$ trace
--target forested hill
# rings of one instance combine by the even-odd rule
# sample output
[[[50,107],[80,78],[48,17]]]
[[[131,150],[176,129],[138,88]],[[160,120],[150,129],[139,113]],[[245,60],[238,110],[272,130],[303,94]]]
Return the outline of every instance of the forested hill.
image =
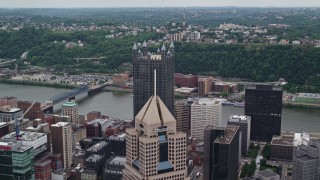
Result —
[[[276,81],[280,78],[284,78],[291,83],[296,84],[314,84],[314,82],[306,82],[306,80],[319,79],[314,76],[320,75],[320,48],[316,48],[313,46],[302,46],[280,45],[259,45],[255,44],[245,45],[240,44],[236,45],[224,45],[204,44],[185,43],[176,45],[176,72],[191,73],[196,74],[200,72],[212,72],[217,75],[225,77],[235,77],[246,78],[258,81]],[[318,86],[320,87],[319,81]]]
[[[195,74],[212,73],[210,74],[226,77],[234,77],[245,78],[257,81],[276,81],[280,78],[284,78],[290,83],[296,85],[312,85],[307,87],[313,92],[320,91],[320,48],[316,48],[312,46],[272,45],[252,44],[247,45],[239,44],[230,45],[216,44],[176,43],[176,72]],[[163,34],[151,33],[146,33],[135,36],[127,36],[117,39],[106,39],[105,35],[109,32],[101,31],[71,32],[57,32],[45,31],[25,28],[16,32],[10,32],[0,31],[0,58],[19,58],[23,52],[29,51],[28,60],[34,65],[46,67],[64,68],[68,71],[89,72],[109,72],[113,70],[123,63],[131,61],[131,50],[134,42],[143,42],[143,40],[158,39],[163,37]],[[71,59],[79,57],[104,57],[102,64],[94,64],[87,61],[80,64],[75,69],[76,61]],[[84,48],[76,47],[67,49],[61,40],[69,42],[76,42],[80,39],[84,44]],[[157,47],[152,46],[150,50],[155,51]]]

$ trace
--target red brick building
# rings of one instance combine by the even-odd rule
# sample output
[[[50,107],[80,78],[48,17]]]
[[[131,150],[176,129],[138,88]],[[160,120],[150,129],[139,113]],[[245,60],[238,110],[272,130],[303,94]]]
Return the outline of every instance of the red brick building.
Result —
[[[100,119],[101,117],[101,112],[95,111],[91,111],[93,112],[89,112],[87,115],[87,121],[92,121],[96,119]]]
[[[175,73],[174,76],[175,81],[175,85],[179,87],[188,87],[193,88],[198,86],[198,76],[194,75],[186,75],[179,73]]]
[[[34,164],[35,175],[35,179],[40,180],[50,180],[51,178],[51,160],[49,159],[41,159]]]
[[[31,108],[29,111],[24,117],[29,119],[32,120],[36,119],[38,118],[43,120],[44,118],[44,114],[42,110],[41,109],[41,104],[38,102],[36,102]],[[30,107],[33,102],[27,101],[18,101],[18,108],[22,109],[24,113],[29,107]]]
[[[18,106],[17,102],[17,98],[15,97],[2,97],[4,98],[0,98],[0,107],[7,106],[7,105],[12,107],[17,108]]]

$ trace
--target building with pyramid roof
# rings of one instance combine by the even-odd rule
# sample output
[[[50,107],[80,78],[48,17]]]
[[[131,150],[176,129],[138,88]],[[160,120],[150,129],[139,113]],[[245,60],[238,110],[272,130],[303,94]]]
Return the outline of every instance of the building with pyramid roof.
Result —
[[[135,118],[135,127],[126,130],[126,161],[125,168],[123,172],[123,176],[124,180],[157,180],[168,179],[172,180],[191,179],[187,176],[186,161],[186,133],[176,131],[176,120],[165,105],[163,101],[156,95],[151,96],[142,108]]]

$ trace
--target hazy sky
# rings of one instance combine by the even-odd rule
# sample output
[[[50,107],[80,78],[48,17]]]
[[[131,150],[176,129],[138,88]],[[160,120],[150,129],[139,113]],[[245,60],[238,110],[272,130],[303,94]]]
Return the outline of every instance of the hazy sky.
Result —
[[[160,6],[164,7],[173,6],[257,6],[262,7],[267,6],[290,7],[320,7],[320,0],[0,0],[0,7],[13,8],[21,8],[44,7],[50,7],[54,8],[63,7],[143,7]]]

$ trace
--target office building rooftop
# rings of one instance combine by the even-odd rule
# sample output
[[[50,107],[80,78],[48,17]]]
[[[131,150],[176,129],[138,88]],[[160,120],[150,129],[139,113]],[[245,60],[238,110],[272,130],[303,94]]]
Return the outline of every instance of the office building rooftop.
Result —
[[[5,112],[9,113],[13,113],[21,111],[21,109],[12,107],[10,106],[2,106],[4,107],[0,107],[0,112],[4,112],[5,114]]]
[[[232,126],[228,125],[228,126],[221,128],[221,130],[224,130],[224,135],[215,139],[214,143],[226,144],[230,144],[230,143],[236,134],[239,128],[238,126]]]
[[[13,141],[9,142],[0,142],[0,151],[11,151],[20,152],[24,152],[32,148],[33,147],[29,146],[22,145],[22,142],[20,141]]]
[[[250,119],[252,118],[250,116],[242,115],[232,115],[230,116],[228,121],[233,122],[246,122]]]
[[[271,143],[273,145],[279,145],[288,146],[292,146],[294,145],[295,137],[293,136],[275,136],[277,135],[273,136]],[[296,139],[296,141],[299,141],[299,139]]]
[[[195,102],[195,104],[204,105],[215,105],[222,104],[222,102],[226,101],[225,99],[209,98],[200,98],[199,100]]]
[[[44,136],[46,136],[46,134],[44,133],[31,132],[25,131],[20,131],[19,138],[20,141],[35,141]],[[6,135],[1,138],[2,141],[6,141],[15,140],[16,138],[16,134],[17,133],[14,132],[10,133]]]
[[[67,126],[70,124],[67,122],[59,122],[50,126],[53,127],[62,127]]]

